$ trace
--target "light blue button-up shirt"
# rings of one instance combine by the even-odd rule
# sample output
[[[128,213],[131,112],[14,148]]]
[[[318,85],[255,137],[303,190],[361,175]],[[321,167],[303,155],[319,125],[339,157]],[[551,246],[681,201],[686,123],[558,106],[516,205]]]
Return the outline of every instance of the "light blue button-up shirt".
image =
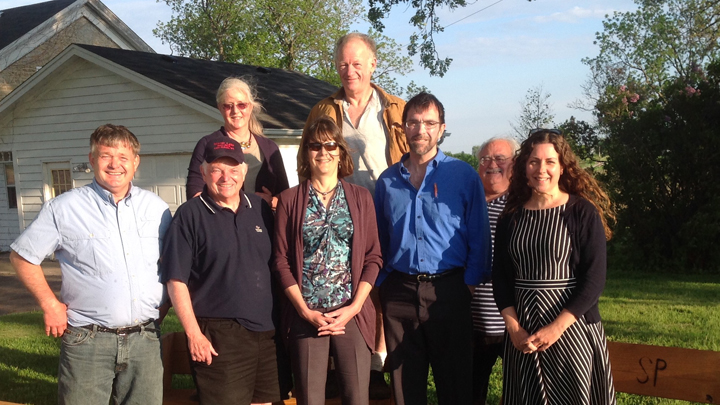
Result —
[[[486,202],[480,176],[471,166],[438,150],[437,154],[427,166],[425,176],[419,190],[411,184],[409,172],[403,164],[410,155],[407,154],[397,163],[382,173],[377,183],[374,197],[377,215],[378,228],[385,266],[378,276],[376,284],[380,284],[391,271],[398,271],[409,274],[435,274],[456,268],[465,268],[465,284],[476,285],[490,279],[491,241]]]
[[[172,218],[167,204],[155,194],[131,185],[129,194],[116,205],[112,194],[93,180],[91,184],[71,190],[45,203],[37,217],[10,247],[28,262],[38,265],[53,252],[61,267],[62,283],[60,300],[68,306],[68,323],[73,326],[96,324],[110,328],[130,326],[159,318],[158,309],[163,300],[164,292],[158,272],[158,260],[163,236]]]

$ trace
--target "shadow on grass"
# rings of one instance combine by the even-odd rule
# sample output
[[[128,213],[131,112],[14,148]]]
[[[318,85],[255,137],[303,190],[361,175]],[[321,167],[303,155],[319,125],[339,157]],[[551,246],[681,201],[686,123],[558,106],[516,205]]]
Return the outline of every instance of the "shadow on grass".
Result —
[[[8,348],[3,345],[0,349],[0,384],[0,401],[40,404],[57,404],[57,373],[59,358],[59,354],[45,353],[33,353],[23,350]]]

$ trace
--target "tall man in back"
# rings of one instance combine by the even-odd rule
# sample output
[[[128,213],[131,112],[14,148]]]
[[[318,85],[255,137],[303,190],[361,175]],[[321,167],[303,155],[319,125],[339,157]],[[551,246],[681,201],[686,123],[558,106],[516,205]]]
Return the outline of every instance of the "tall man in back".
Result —
[[[487,396],[489,379],[493,366],[502,353],[505,324],[493,297],[492,283],[488,282],[477,286],[474,292],[472,302],[472,309],[474,334],[473,343],[473,405],[485,405]],[[497,220],[505,207],[515,153],[519,148],[518,142],[511,138],[492,138],[481,145],[477,155],[479,163],[478,172],[483,184],[488,211],[491,234],[494,243],[494,237]]]
[[[432,366],[440,405],[470,404],[472,400],[472,358],[471,354],[472,328],[470,307],[471,293],[475,286],[490,278],[490,234],[483,188],[476,171],[466,163],[447,156],[438,148],[437,143],[445,129],[444,107],[432,94],[422,93],[407,102],[403,114],[403,121],[410,150],[400,161],[383,172],[376,185],[375,201],[381,245],[385,263],[376,283],[380,288],[380,299],[384,314],[385,336],[394,397],[397,405],[427,403],[428,365]]]
[[[73,189],[45,203],[37,217],[12,245],[11,261],[20,279],[34,296],[43,310],[46,334],[62,338],[58,380],[59,404],[90,405],[113,403],[134,404],[162,404],[162,369],[159,320],[163,289],[157,272],[162,238],[172,218],[167,204],[153,193],[133,186],[131,182],[140,162],[140,145],[136,137],[125,127],[108,124],[97,128],[91,136],[89,160],[94,170],[94,179],[90,185]],[[61,297],[58,301],[44,277],[40,264],[45,257],[54,253],[60,263],[62,275]]]
[[[402,112],[406,102],[400,98],[389,94],[370,81],[377,64],[377,49],[375,41],[367,35],[355,32],[345,35],[337,41],[334,53],[336,68],[342,83],[342,88],[313,107],[306,122],[304,132],[319,116],[328,115],[342,129],[342,133],[350,148],[355,170],[352,176],[345,177],[346,181],[365,187],[374,195],[375,184],[380,174],[391,165],[399,161],[408,148],[402,125]],[[376,307],[378,316],[376,346],[376,351],[373,355],[371,368],[370,399],[384,399],[390,397],[382,372],[386,351],[383,337],[382,312]],[[370,296],[375,306],[379,306],[377,290],[373,289]]]

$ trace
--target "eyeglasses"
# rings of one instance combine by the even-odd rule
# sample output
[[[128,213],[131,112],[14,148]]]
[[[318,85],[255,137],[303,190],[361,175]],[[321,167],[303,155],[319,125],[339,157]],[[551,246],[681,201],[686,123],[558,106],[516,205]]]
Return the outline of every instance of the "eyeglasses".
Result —
[[[250,104],[251,103],[239,102],[237,103],[226,103],[222,104],[222,106],[226,111],[230,111],[235,107],[239,110],[245,110]]]
[[[534,128],[536,129],[531,129],[529,132],[528,137],[534,134],[542,132],[547,132],[552,133],[558,135],[563,135],[562,131],[558,129]]]
[[[425,128],[428,130],[433,130],[438,127],[440,123],[437,121],[423,121],[413,120],[409,120],[405,122],[405,124],[406,129],[413,130],[420,128],[419,127],[424,124]]]
[[[507,161],[511,159],[509,158],[501,155],[493,157],[489,156],[485,156],[481,158],[480,157],[480,161],[481,165],[486,165],[493,161],[498,165],[502,165],[503,164]]]
[[[326,151],[334,151],[338,148],[338,144],[335,142],[328,142],[322,143],[316,142],[312,142],[307,144],[307,148],[312,151],[317,152],[318,152],[324,147]]]

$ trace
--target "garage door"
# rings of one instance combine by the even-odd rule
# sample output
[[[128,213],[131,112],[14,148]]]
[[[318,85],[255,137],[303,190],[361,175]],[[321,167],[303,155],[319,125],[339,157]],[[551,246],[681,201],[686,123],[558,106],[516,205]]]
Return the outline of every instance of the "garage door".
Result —
[[[191,154],[179,154],[175,155],[141,155],[141,160],[139,168],[135,175],[133,182],[134,185],[153,192],[162,198],[169,206],[172,213],[186,200],[185,194],[185,188],[187,172],[187,168],[191,158]]]

